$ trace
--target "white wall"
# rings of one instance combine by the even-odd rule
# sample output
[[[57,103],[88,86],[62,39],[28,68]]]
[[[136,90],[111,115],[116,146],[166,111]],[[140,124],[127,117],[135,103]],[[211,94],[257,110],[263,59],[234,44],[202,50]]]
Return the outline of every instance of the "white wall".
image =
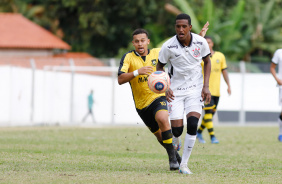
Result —
[[[0,83],[2,87],[0,91],[0,126],[46,124],[75,124],[80,123],[82,119],[87,112],[87,96],[92,88],[94,91],[94,105],[93,109],[96,120],[98,124],[112,124],[112,115],[116,124],[143,124],[136,111],[129,83],[119,86],[116,77],[113,82],[111,77],[94,76],[82,74],[75,74],[74,82],[73,101],[73,122],[70,122],[71,75],[70,73],[35,70],[35,77],[34,106],[33,122],[31,121],[32,79],[32,73],[31,69],[27,69],[7,66],[1,66],[0,69],[1,74]],[[275,112],[280,112],[280,108],[278,105],[278,89],[271,74],[245,74],[244,97],[244,109],[250,111]],[[222,78],[221,96],[218,110],[225,111],[233,110],[237,111],[241,109],[242,87],[242,75],[237,73],[230,73],[229,75],[232,88],[232,95],[228,97],[226,85]],[[87,122],[91,123],[91,117],[88,117]],[[112,112],[112,108],[114,103],[114,112]]]

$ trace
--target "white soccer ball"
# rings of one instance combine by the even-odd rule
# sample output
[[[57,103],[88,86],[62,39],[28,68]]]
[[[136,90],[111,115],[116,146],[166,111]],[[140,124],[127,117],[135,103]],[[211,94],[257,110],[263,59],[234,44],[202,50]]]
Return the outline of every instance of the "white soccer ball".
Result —
[[[162,71],[157,71],[153,73],[148,77],[148,85],[151,91],[152,91],[159,94],[159,93],[163,93],[167,91],[170,87],[170,78],[167,73],[166,73]]]

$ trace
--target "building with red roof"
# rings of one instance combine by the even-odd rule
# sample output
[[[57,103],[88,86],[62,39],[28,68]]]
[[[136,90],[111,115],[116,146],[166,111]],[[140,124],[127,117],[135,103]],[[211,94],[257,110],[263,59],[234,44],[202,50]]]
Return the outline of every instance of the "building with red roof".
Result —
[[[31,21],[20,14],[12,13],[0,13],[0,65],[9,65],[21,67],[31,67],[30,59],[34,59],[37,69],[42,69],[46,66],[70,66],[69,59],[72,58],[75,66],[104,66],[103,62],[87,53],[82,53],[68,52],[71,48],[71,46],[50,32],[36,24]],[[83,72],[86,73],[97,74],[97,72]],[[104,73],[104,75],[108,75],[108,73]]]

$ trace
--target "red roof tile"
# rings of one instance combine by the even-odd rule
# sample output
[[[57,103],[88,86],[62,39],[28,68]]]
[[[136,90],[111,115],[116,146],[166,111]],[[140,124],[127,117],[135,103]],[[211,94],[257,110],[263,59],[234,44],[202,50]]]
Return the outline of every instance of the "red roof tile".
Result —
[[[37,69],[43,70],[45,66],[50,66],[48,67],[57,66],[70,66],[69,59],[72,58],[75,66],[105,66],[103,62],[96,58],[86,53],[71,53],[69,54],[77,57],[66,57],[63,55],[57,55],[50,57],[31,57],[33,58],[35,62],[36,68]],[[14,66],[26,68],[31,68],[30,58],[28,57],[13,57],[15,58],[7,57],[0,57],[0,66],[2,65]],[[78,71],[75,73],[82,73],[86,74],[95,75],[110,76],[111,72],[90,71]],[[86,56],[91,56],[89,57],[84,57]],[[83,57],[78,57],[81,56]]]
[[[66,43],[59,38],[54,35],[50,32],[29,20],[20,14],[8,13],[0,13],[0,48],[21,48],[44,49],[66,49],[68,50],[72,47]]]

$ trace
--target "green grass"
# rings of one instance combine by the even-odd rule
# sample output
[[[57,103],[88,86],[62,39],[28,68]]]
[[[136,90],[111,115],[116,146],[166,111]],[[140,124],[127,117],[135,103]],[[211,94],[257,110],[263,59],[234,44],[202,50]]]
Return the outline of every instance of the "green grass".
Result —
[[[206,130],[204,134],[207,144],[196,143],[189,161],[189,167],[194,175],[181,175],[176,171],[169,171],[168,159],[165,151],[146,128],[140,127],[114,127],[92,128],[66,127],[32,127],[10,128],[0,128],[0,183],[82,183],[169,183],[217,183],[282,183],[282,143],[277,141],[278,127],[257,126],[251,127],[241,127],[219,126],[215,128],[220,144],[216,145],[211,145]]]

